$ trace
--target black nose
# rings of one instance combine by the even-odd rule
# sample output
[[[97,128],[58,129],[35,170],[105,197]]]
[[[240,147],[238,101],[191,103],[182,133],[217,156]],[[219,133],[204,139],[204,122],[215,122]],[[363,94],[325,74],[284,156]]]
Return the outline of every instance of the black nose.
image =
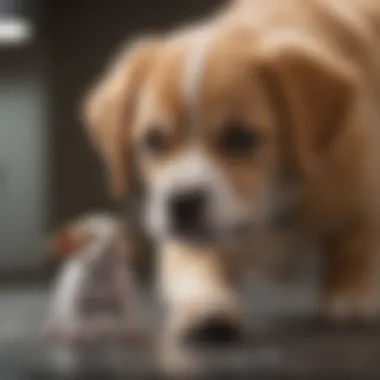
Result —
[[[218,347],[229,347],[241,343],[243,340],[243,333],[241,328],[238,323],[224,317],[218,316],[214,316],[206,319],[190,329],[185,336],[185,343],[191,346]]]
[[[190,190],[177,192],[170,197],[169,202],[169,207],[173,228],[178,231],[183,232],[188,232],[200,226],[203,222],[207,200],[207,193],[202,189],[194,189]]]

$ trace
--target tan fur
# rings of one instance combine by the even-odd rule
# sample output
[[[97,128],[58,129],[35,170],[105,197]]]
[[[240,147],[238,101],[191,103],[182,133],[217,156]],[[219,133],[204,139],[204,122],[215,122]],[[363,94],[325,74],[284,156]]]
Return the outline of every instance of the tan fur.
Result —
[[[324,267],[322,279],[322,299],[329,312],[335,310],[336,300],[342,301],[350,309],[356,309],[358,298],[368,300],[373,291],[380,232],[380,204],[378,200],[380,187],[379,127],[380,75],[380,6],[376,0],[239,0],[203,24],[213,28],[214,37],[207,51],[199,96],[201,121],[195,126],[208,153],[228,177],[244,205],[252,197],[256,199],[267,184],[282,179],[294,180],[301,189],[296,223],[319,239],[324,250]],[[119,185],[126,163],[117,144],[127,147],[136,146],[151,123],[158,123],[169,129],[172,139],[171,149],[158,161],[140,154],[138,163],[146,184],[180,153],[186,142],[184,111],[178,90],[189,42],[201,26],[195,25],[178,34],[168,35],[164,46],[149,47],[149,64],[143,64],[134,54],[122,60],[117,73],[125,73],[104,80],[89,108],[89,123],[106,157],[112,177]],[[263,136],[264,144],[256,156],[239,161],[228,161],[212,148],[215,135],[229,118],[246,122]],[[176,258],[165,271],[168,281],[189,266],[199,265],[199,272],[207,271],[214,285],[223,279],[210,262],[197,261],[182,247],[176,247]],[[143,109],[135,110],[129,100],[142,88],[144,95]],[[133,141],[120,138],[133,123],[134,127]],[[121,122],[120,115],[124,112],[136,119]],[[134,84],[129,85],[133,71]],[[119,122],[108,122],[110,118]]]
[[[144,79],[146,72],[153,63],[159,44],[156,40],[144,39],[137,43],[115,62],[111,65],[106,74],[91,93],[86,101],[84,114],[85,118],[85,125],[89,128],[90,136],[106,162],[109,173],[112,193],[118,197],[124,196],[130,184],[130,173],[128,173],[129,166],[124,165],[130,159],[132,148],[129,144],[135,105],[138,89]]]

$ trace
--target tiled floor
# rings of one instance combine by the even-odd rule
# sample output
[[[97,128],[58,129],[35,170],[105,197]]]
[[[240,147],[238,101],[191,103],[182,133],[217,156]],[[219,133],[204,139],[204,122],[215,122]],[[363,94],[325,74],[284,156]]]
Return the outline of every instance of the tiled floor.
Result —
[[[49,292],[47,287],[33,287],[22,287],[4,288],[0,289],[0,342],[12,339],[37,336],[41,329],[42,323],[45,317],[48,303]],[[314,295],[313,287],[304,285],[286,286],[273,284],[262,279],[254,283],[250,282],[247,299],[248,311],[254,316],[258,317],[269,314],[273,315],[296,314],[301,314],[308,311],[312,307]],[[144,308],[148,308],[153,307],[144,295],[143,300]],[[151,316],[150,310],[146,314]]]
[[[329,331],[312,328],[304,323],[302,317],[313,305],[314,286],[305,283],[286,287],[258,280],[249,286],[249,308],[252,315],[257,334],[252,346],[245,352],[236,351],[235,353],[245,364],[249,364],[249,369],[264,379],[266,373],[270,379],[273,373],[297,375],[298,378],[308,378],[317,374],[321,378],[328,375],[345,375],[350,374],[352,378],[360,378],[377,375],[380,379],[380,329],[358,331]],[[39,336],[46,311],[48,296],[47,288],[19,287],[0,290],[0,380],[37,380],[47,378],[51,380],[64,378],[59,371],[59,366],[50,357],[50,348],[43,344]],[[114,373],[116,366],[108,364],[101,368],[107,375],[100,377],[100,360],[91,358],[87,363],[87,369],[93,369],[91,376],[81,378],[94,380],[97,378],[118,378]],[[267,330],[260,330],[263,321],[268,321],[267,316],[283,316],[286,314],[302,316],[297,323],[296,319],[288,325],[277,328],[275,324]],[[131,358],[131,351],[121,351],[118,364],[122,363],[124,377],[129,371],[126,358]],[[148,310],[152,305],[150,301],[145,298],[145,309],[151,318],[155,318],[154,309]],[[151,364],[145,353],[146,364]]]

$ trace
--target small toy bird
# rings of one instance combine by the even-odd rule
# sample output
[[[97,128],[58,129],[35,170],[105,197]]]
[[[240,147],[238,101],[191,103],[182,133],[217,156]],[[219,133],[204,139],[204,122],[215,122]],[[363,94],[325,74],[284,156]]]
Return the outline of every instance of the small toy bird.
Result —
[[[51,242],[51,250],[63,258],[63,264],[58,273],[54,286],[47,321],[47,328],[49,336],[57,343],[71,345],[93,342],[102,339],[133,339],[137,337],[138,310],[136,296],[136,289],[130,263],[131,254],[133,250],[130,237],[123,221],[111,215],[105,214],[92,214],[79,219],[67,225],[53,235]]]

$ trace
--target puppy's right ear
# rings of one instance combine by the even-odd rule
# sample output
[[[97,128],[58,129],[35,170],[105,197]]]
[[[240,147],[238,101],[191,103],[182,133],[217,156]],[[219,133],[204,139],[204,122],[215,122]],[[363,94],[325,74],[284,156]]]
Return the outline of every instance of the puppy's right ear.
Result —
[[[159,40],[153,39],[145,39],[137,42],[111,64],[106,73],[91,92],[85,101],[84,112],[84,122],[90,137],[105,164],[109,179],[110,188],[113,196],[119,198],[126,196],[132,184],[131,156],[132,152],[131,141],[131,129],[133,121],[136,102],[139,90],[149,70],[154,63],[160,46]]]
[[[347,129],[356,105],[357,95],[360,90],[360,76],[349,62],[340,59],[323,46],[307,35],[289,34],[285,33],[274,37],[264,43],[261,58],[257,60],[257,65],[267,86],[275,110],[278,114],[278,118],[288,140],[287,147],[291,147],[289,152],[294,170],[304,178],[311,177],[322,164],[329,153],[336,146]]]

